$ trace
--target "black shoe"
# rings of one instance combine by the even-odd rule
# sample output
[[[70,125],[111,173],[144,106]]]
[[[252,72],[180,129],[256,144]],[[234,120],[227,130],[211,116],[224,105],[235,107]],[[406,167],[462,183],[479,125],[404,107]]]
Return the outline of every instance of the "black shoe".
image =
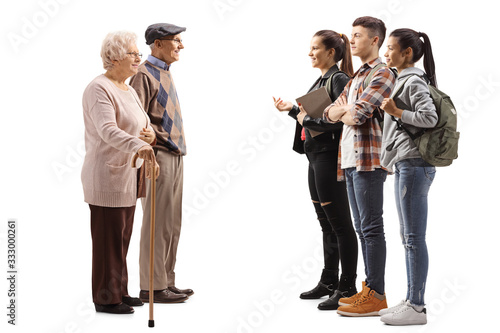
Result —
[[[144,304],[139,298],[127,296],[122,296],[122,302],[126,304],[126,305],[133,306],[143,306]]]
[[[334,294],[327,300],[323,302],[318,305],[318,309],[323,310],[336,310],[339,306],[338,302],[340,298],[350,297],[356,294],[356,289],[352,289],[348,291],[345,291],[335,290]]]
[[[317,286],[311,290],[306,292],[301,293],[300,296],[301,299],[318,299],[322,297],[327,295],[331,296],[334,292],[337,286],[336,284],[330,284],[328,285],[321,282],[319,282]]]
[[[118,304],[113,304],[105,305],[95,304],[95,306],[96,312],[100,312],[116,314],[130,314],[134,312],[134,309],[128,305],[124,303],[120,303]]]
[[[184,294],[188,296],[190,296],[194,294],[194,291],[191,289],[180,289],[174,286],[170,286],[172,287],[168,287],[167,289],[176,294]]]
[[[154,303],[180,303],[185,301],[189,298],[187,295],[183,294],[176,294],[167,289],[163,289],[165,290],[155,290],[154,293]],[[143,290],[141,290],[139,294],[139,299],[140,297],[141,301],[149,303],[149,291]]]

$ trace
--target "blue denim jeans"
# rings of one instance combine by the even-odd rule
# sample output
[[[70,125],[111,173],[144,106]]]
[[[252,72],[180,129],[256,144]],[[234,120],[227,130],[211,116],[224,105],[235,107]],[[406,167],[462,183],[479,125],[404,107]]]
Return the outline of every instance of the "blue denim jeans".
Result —
[[[429,190],[435,175],[435,167],[429,164],[420,158],[413,158],[400,161],[395,166],[395,195],[400,225],[400,233],[405,251],[407,278],[408,287],[406,299],[410,301],[413,305],[424,305],[424,297],[428,268],[428,255],[425,237],[426,235],[428,201],[427,199]]]
[[[353,214],[355,229],[359,237],[361,249],[365,266],[366,282],[367,286],[383,296],[385,288],[384,283],[386,256],[386,246],[382,214],[383,214],[383,187],[388,173],[380,168],[373,171],[356,171],[356,168],[349,168],[345,170],[349,202]]]

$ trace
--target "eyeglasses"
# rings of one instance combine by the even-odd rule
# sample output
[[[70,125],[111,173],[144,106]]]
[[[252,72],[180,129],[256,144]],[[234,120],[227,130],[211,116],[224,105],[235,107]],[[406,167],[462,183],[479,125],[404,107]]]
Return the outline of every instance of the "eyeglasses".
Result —
[[[178,44],[180,44],[178,45],[182,44],[182,39],[178,39],[176,38],[174,39],[160,39],[163,40],[168,40],[173,41]]]
[[[130,55],[134,58],[138,58],[136,57],[142,58],[142,53],[133,52],[129,52],[129,53],[126,54],[128,55]]]

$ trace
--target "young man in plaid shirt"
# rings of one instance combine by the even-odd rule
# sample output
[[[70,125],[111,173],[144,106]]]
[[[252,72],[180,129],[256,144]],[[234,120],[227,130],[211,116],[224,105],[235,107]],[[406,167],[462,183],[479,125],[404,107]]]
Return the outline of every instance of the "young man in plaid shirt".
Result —
[[[378,315],[378,311],[387,307],[384,286],[386,247],[382,215],[383,211],[383,186],[388,172],[381,167],[380,160],[382,141],[382,127],[380,121],[383,115],[379,108],[384,98],[389,98],[395,82],[395,76],[389,68],[381,63],[379,56],[379,50],[383,43],[386,31],[385,25],[381,20],[371,17],[360,17],[354,21],[350,44],[353,55],[359,57],[363,64],[338,98],[331,106],[325,109],[324,119],[331,122],[344,122],[344,127],[339,150],[339,159],[338,178],[346,180],[349,200],[354,219],[355,227],[359,237],[365,266],[366,279],[363,283],[362,291],[349,298],[340,298],[338,313],[347,316],[367,316]],[[370,82],[365,82],[371,71],[374,71]]]

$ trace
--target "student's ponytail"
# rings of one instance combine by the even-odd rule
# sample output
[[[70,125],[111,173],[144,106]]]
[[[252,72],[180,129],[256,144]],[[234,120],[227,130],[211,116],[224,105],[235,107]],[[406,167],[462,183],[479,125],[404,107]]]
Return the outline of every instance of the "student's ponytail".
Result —
[[[335,51],[335,55],[334,59],[335,63],[339,63],[341,60],[340,69],[351,77],[355,76],[354,75],[351,52],[350,47],[349,40],[345,34],[340,34],[334,31],[330,30],[319,30],[314,36],[320,37],[325,48],[328,50],[333,48]]]
[[[436,78],[435,65],[430,41],[428,36],[424,33],[415,31],[411,29],[395,29],[389,36],[396,38],[400,47],[400,50],[403,51],[410,47],[413,51],[413,57],[412,62],[414,63],[424,56],[424,68],[431,85],[437,87],[437,82]]]
[[[435,65],[432,51],[431,44],[429,38],[426,33],[419,32],[419,36],[424,39],[424,47],[423,51],[424,61],[423,59],[424,64],[424,68],[427,75],[430,81],[431,85],[437,87],[436,75],[435,70]]]
[[[346,73],[351,77],[355,76],[354,75],[352,59],[351,51],[350,42],[346,35],[344,34],[340,34],[341,37],[343,42],[344,48],[345,48],[341,63],[340,69]]]

